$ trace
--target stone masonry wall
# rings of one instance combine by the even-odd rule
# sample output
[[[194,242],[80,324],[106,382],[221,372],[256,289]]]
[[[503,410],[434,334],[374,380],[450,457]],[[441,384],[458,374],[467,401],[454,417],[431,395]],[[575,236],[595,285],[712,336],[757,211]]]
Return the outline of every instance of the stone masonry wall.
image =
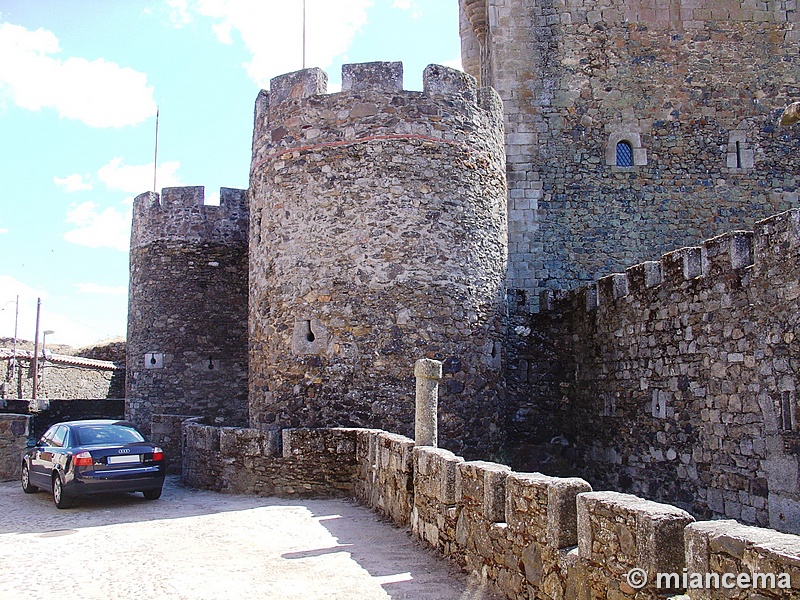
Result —
[[[220,206],[205,206],[203,187],[164,188],[161,196],[149,193],[138,196],[134,201],[131,244],[128,324],[126,414],[138,427],[148,430],[152,413],[193,414],[217,418],[231,425],[245,424],[247,419],[247,381],[248,213],[243,190],[221,188]]]
[[[391,434],[373,430],[359,430],[356,448],[359,478],[356,488],[357,499],[387,516],[400,526],[407,527],[410,519],[405,509],[411,496],[411,533],[440,554],[450,558],[511,599],[550,600],[653,600],[681,592],[684,588],[659,584],[658,573],[715,573],[720,579],[726,572],[751,577],[755,573],[787,573],[791,588],[758,589],[762,599],[794,599],[800,597],[800,537],[725,521],[694,523],[694,519],[684,510],[619,492],[593,492],[587,482],[577,478],[557,478],[535,473],[516,473],[503,465],[479,461],[467,462],[445,450],[428,447],[414,447],[410,465],[405,461],[411,440],[387,442]],[[751,595],[735,596],[721,587],[713,590],[687,589],[690,599],[739,597],[755,598]],[[633,568],[644,569],[648,580],[640,587],[631,586],[626,573]],[[404,494],[397,494],[397,474],[404,476],[411,469],[414,487]],[[398,506],[386,505],[389,497],[397,497]],[[371,449],[384,447],[382,460]],[[729,555],[747,558],[731,564]]]
[[[504,301],[506,261],[506,194],[500,105],[495,93],[459,71],[432,65],[424,71],[424,92],[403,91],[401,63],[371,63],[343,66],[343,92],[325,95],[327,75],[314,68],[273,78],[269,92],[261,91],[256,106],[251,175],[250,295],[250,426],[260,428],[343,426],[379,426],[408,435],[413,429],[413,401],[410,368],[416,359],[426,357],[444,361],[445,377],[440,391],[440,438],[444,447],[481,456],[498,450],[502,440]]]
[[[70,364],[60,361],[42,360],[38,368],[39,382],[36,396],[43,398],[77,399],[88,398],[119,398],[124,396],[124,369],[104,361],[87,361],[99,363],[95,366]],[[33,354],[24,352],[16,360],[16,364],[12,367],[13,359],[0,360],[0,398],[30,398],[32,394],[33,382],[32,362],[30,357],[24,354]]]
[[[202,417],[187,415],[154,414],[151,418],[150,433],[149,440],[163,449],[165,456],[167,474],[181,474],[183,462],[182,453],[184,444],[183,433],[183,424],[190,420],[202,420]]]
[[[21,458],[26,446],[27,439],[30,434],[30,416],[14,414],[0,414],[0,481],[17,481],[20,476]]]
[[[209,426],[189,420],[184,425],[183,466],[182,479],[187,485],[229,493],[285,497],[344,497],[352,495],[356,472],[355,450],[356,431],[348,429],[286,429],[282,431],[264,431],[253,429]]]
[[[191,422],[185,423],[184,480],[191,485],[229,492],[287,496],[354,496],[404,528],[433,550],[479,576],[483,585],[516,600],[653,600],[682,591],[682,579],[668,591],[657,573],[713,573],[720,579],[726,572],[749,577],[756,573],[786,573],[792,586],[758,590],[759,598],[788,600],[800,598],[800,537],[723,521],[694,523],[691,515],[678,508],[615,492],[592,492],[588,482],[575,478],[557,478],[534,473],[518,473],[501,464],[478,461],[468,462],[444,449],[414,446],[409,438],[373,429],[288,430],[282,432],[213,427]],[[741,597],[756,598],[751,595],[733,596],[728,589],[701,590],[687,589],[690,599]],[[648,579],[641,587],[626,575],[631,568],[643,569]]]
[[[610,0],[599,3],[585,0],[462,0],[462,60],[466,70],[497,90],[504,102],[509,194],[509,288],[518,290],[511,308],[536,309],[541,288],[571,288],[644,260],[653,260],[673,248],[694,244],[731,229],[752,227],[756,220],[798,205],[798,137],[794,131],[774,127],[781,109],[800,94],[798,85],[799,13],[793,0],[760,1],[746,0]],[[616,167],[616,143],[628,141],[634,154],[632,167]]]
[[[530,448],[552,441],[594,487],[624,491],[680,506],[700,517],[727,517],[788,532],[800,532],[800,410],[798,402],[800,335],[800,211],[793,210],[756,223],[754,232],[735,232],[663,255],[660,261],[644,263],[600,279],[597,284],[545,301],[547,309],[517,333],[530,333],[528,350],[508,371],[514,375],[509,385],[516,398],[513,439],[518,448],[515,466],[546,469],[552,465]]]

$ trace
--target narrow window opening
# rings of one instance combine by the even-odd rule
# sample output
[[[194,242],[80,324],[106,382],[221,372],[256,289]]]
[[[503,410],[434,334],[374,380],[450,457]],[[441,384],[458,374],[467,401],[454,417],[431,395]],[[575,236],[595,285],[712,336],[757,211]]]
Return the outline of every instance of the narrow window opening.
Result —
[[[157,360],[154,354],[151,354],[150,359],[150,364],[154,365],[157,364]]]
[[[742,161],[741,144],[740,140],[735,142],[736,154],[736,168],[741,170],[742,166]]]
[[[209,357],[208,368],[209,370],[213,370],[214,368],[213,360],[212,357]]]
[[[492,359],[496,359],[498,355],[499,351],[499,344],[495,343],[492,345],[491,354]]]
[[[307,319],[306,324],[306,340],[309,342],[314,342],[315,340],[315,336],[311,328],[311,321]]]
[[[795,427],[795,421],[793,395],[792,391],[783,391],[781,398],[781,423],[783,431],[793,431]]]
[[[621,167],[633,167],[633,152],[632,145],[626,141],[619,141],[616,146],[616,166]]]

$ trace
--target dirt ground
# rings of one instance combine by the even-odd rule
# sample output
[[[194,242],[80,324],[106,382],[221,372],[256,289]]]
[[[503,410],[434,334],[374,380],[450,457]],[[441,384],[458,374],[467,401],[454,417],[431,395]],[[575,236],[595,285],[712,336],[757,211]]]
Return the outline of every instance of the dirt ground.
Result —
[[[297,501],[220,494],[181,487],[176,478],[169,478],[160,500],[147,502],[138,493],[87,500],[72,510],[56,510],[48,493],[24,495],[17,483],[0,483],[0,599],[86,599],[113,600],[138,599],[225,600],[241,598],[292,599],[341,599],[476,600],[490,598],[487,592],[447,562],[422,549],[406,532],[380,519],[375,513],[350,501],[328,500]]]

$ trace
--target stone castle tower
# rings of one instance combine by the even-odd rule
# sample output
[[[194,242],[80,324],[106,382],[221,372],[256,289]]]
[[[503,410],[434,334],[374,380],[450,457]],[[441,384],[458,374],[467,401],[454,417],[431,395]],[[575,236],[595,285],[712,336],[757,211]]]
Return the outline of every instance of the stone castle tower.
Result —
[[[422,356],[443,360],[447,379],[440,396],[441,439],[444,446],[466,454],[496,450],[500,445],[503,387],[501,368],[506,264],[506,196],[501,105],[493,89],[478,89],[472,77],[446,67],[429,66],[424,73],[424,92],[403,91],[401,62],[344,65],[342,92],[326,95],[327,75],[316,68],[273,78],[269,92],[260,93],[256,106],[250,191],[250,426],[265,428],[308,426],[377,426],[408,434],[413,432],[413,363]]]
[[[611,0],[603,3],[580,0],[461,0],[462,61],[466,71],[497,90],[504,102],[509,188],[509,282],[511,307],[537,308],[539,292],[546,288],[571,288],[678,247],[690,245],[732,229],[750,229],[756,220],[797,205],[799,163],[792,132],[774,129],[780,110],[798,95],[799,13],[789,1],[713,0]]]
[[[146,192],[134,200],[131,242],[127,353],[126,416],[147,432],[150,427],[151,413],[200,415],[223,419],[230,424],[245,424],[247,417],[247,354],[248,212],[244,190],[221,188],[220,206],[205,206],[203,187],[164,188],[161,195]]]

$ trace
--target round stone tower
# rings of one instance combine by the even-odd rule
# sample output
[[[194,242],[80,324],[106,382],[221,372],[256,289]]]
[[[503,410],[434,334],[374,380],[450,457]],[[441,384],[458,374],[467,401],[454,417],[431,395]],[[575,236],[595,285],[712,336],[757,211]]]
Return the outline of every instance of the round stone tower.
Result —
[[[250,425],[259,428],[342,426],[370,426],[413,435],[414,397],[413,363],[418,357],[444,361],[444,378],[439,394],[440,445],[469,456],[486,456],[500,446],[503,398],[502,352],[507,244],[506,192],[501,101],[492,88],[478,89],[473,78],[461,72],[432,64],[424,72],[424,92],[402,90],[402,63],[368,63],[343,66],[342,92],[326,95],[327,75],[319,69],[307,69],[272,79],[269,92],[261,91],[256,103],[250,193]]]
[[[127,357],[126,416],[144,430],[149,431],[151,414],[163,413],[215,417],[229,424],[245,424],[247,419],[247,353],[248,211],[244,190],[221,188],[220,206],[204,205],[203,187],[163,188],[161,196],[146,192],[134,200],[131,241]]]

